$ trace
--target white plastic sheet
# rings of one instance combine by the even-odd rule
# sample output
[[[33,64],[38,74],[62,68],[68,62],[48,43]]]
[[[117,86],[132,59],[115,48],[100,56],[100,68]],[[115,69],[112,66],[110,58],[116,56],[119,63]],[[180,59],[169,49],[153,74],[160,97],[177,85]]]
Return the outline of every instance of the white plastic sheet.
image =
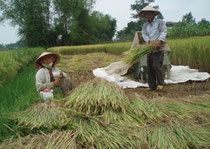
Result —
[[[186,82],[190,80],[195,81],[203,81],[209,79],[210,77],[209,73],[205,72],[198,72],[198,70],[196,69],[191,69],[187,66],[178,66],[172,65],[172,67],[170,71],[169,79],[165,80],[165,83],[175,84],[176,83],[181,83]],[[120,87],[125,88],[131,88],[144,87],[148,87],[148,85],[147,83],[143,83],[129,79],[123,76],[121,76],[118,74],[111,74],[106,73],[106,71],[109,67],[110,66],[103,68],[98,68],[94,70],[93,69],[93,73],[96,77],[103,78],[111,82],[113,82],[117,83]]]

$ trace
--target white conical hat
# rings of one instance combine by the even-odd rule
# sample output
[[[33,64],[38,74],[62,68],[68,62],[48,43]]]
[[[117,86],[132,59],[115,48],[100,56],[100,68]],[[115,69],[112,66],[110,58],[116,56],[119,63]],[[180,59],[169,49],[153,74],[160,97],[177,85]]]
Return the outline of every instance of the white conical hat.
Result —
[[[145,7],[139,12],[139,16],[141,17],[145,17],[144,14],[144,12],[154,12],[155,16],[159,14],[161,12],[151,6],[147,6]]]
[[[41,67],[41,63],[40,62],[41,58],[47,55],[50,55],[55,58],[55,63],[58,63],[60,60],[60,56],[57,54],[50,52],[43,52],[36,60],[35,65],[38,69],[40,65]]]

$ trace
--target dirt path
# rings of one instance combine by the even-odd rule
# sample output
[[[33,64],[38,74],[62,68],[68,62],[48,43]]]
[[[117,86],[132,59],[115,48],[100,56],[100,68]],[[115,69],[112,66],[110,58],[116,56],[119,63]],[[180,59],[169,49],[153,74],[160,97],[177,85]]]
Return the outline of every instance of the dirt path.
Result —
[[[92,72],[93,69],[107,66],[110,63],[115,61],[120,60],[121,57],[119,56],[103,53],[91,53],[93,54],[82,55],[66,56],[62,58],[61,65],[58,66],[64,71],[68,73],[70,77],[73,81],[76,87],[95,78],[95,77]],[[159,99],[180,100],[183,98],[200,98],[201,96],[210,95],[210,80],[203,82],[194,82],[190,81],[185,83],[168,85],[161,91],[146,91],[145,88],[127,89],[123,89],[128,97],[133,98],[137,95],[140,96],[146,100]]]

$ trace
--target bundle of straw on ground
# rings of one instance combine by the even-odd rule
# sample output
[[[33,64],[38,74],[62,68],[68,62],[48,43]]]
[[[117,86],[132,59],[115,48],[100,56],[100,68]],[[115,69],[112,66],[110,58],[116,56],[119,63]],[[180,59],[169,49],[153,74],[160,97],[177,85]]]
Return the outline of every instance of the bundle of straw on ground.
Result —
[[[128,122],[136,123],[140,124],[144,124],[144,120],[140,117],[137,117],[133,111],[132,110],[129,100],[122,89],[114,83],[110,83],[104,80],[100,79],[95,79],[81,86],[74,90],[74,91],[70,96],[66,98],[65,106],[68,108],[67,113],[71,115],[77,116],[90,117],[101,118],[104,124],[108,124],[112,122],[113,121],[124,121],[128,120]]]
[[[135,47],[132,49],[131,49],[124,54],[126,56],[123,58],[123,62],[127,64],[133,65],[138,62],[141,57],[149,53],[154,49],[156,48],[152,45],[140,45],[136,47]]]
[[[19,122],[18,123],[19,126],[29,128],[30,130],[35,129],[39,129],[44,128],[49,130],[55,128],[61,128],[61,127],[66,125],[68,121],[67,117],[60,107],[55,102],[51,101],[46,101],[44,102],[35,104],[24,111],[16,113],[11,117]]]
[[[139,130],[139,135],[143,135],[144,142],[143,140],[145,146],[141,148],[147,148],[152,149],[156,148],[161,149],[169,149],[167,148],[176,149],[180,149],[201,148],[208,148],[209,144],[209,138],[210,140],[209,134],[206,130],[196,125],[188,124],[189,125],[184,124],[180,125],[180,123],[176,122],[170,122],[172,123],[164,124],[165,123],[158,125],[152,126],[148,126]]]
[[[138,148],[140,147],[139,142],[139,138],[132,134],[135,133],[127,127],[125,127],[117,123],[115,124],[111,124],[108,126],[101,126],[101,123],[98,123],[96,119],[85,119],[76,117],[72,119],[71,129],[72,127],[74,131],[75,130],[79,131],[79,133],[77,139],[77,146],[83,146],[83,148],[95,148],[99,149],[110,148],[117,149]]]
[[[181,104],[170,101],[164,101],[166,100],[155,102],[153,101],[147,102],[140,99],[134,99],[132,102],[132,106],[133,110],[138,117],[143,117],[146,123],[148,124],[165,121],[178,120],[186,118],[190,118],[192,117],[191,115],[185,107]]]
[[[56,131],[58,130],[54,131],[51,134],[29,135],[28,136],[16,139],[11,138],[11,139],[6,140],[0,145],[0,149],[76,149],[76,138],[78,134],[78,132],[68,131]]]

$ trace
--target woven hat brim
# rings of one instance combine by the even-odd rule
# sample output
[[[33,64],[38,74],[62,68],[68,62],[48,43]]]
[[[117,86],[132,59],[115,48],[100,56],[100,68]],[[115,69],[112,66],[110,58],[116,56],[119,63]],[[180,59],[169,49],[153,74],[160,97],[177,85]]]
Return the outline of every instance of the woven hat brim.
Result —
[[[39,68],[41,65],[40,60],[45,56],[50,55],[54,57],[55,59],[55,63],[58,63],[60,60],[60,56],[57,54],[50,52],[45,52],[43,53],[37,58],[35,63],[35,67]]]

